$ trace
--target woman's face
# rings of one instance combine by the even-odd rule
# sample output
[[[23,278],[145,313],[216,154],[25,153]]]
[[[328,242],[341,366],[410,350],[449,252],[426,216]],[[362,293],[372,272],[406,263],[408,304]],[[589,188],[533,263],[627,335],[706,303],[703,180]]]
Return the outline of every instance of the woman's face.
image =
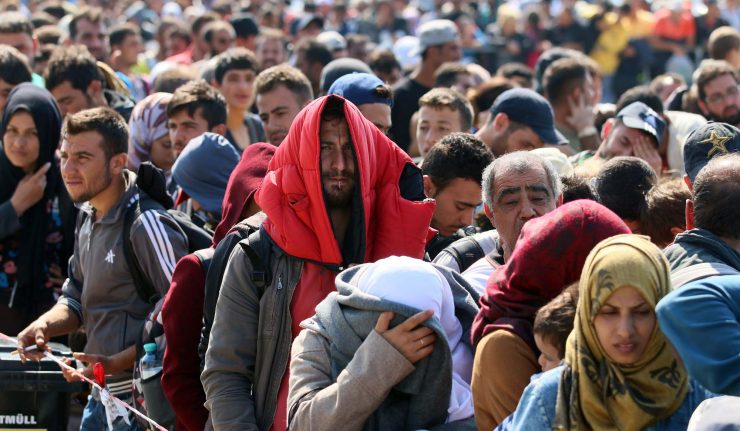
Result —
[[[3,145],[5,153],[9,160],[14,166],[24,170],[27,173],[32,173],[35,169],[36,163],[39,156],[40,144],[37,130],[32,116],[27,111],[19,111],[12,115],[9,121],[5,132],[3,136]]]
[[[621,365],[627,365],[635,363],[641,358],[647,346],[656,323],[656,319],[653,307],[648,304],[638,290],[630,286],[625,286],[615,290],[598,311],[593,321],[598,340],[604,351],[612,361]]]
[[[176,159],[176,151],[170,140],[169,134],[165,134],[165,135],[154,141],[151,148],[150,159],[153,164],[164,171],[170,171]]]

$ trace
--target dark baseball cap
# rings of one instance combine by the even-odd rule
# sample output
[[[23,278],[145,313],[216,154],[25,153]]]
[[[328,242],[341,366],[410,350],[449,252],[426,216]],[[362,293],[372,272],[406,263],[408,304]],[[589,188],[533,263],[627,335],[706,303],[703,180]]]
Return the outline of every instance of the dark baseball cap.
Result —
[[[567,144],[568,140],[559,132],[555,129],[553,109],[550,104],[545,98],[534,91],[529,89],[519,88],[515,88],[503,92],[495,101],[490,110],[492,119],[499,113],[505,113],[510,120],[530,127],[542,140],[545,144],[558,145]]]
[[[686,172],[692,182],[693,182],[701,169],[715,156],[732,153],[740,152],[740,130],[732,125],[726,123],[710,122],[699,127],[690,133],[686,139],[684,147],[684,163]]]
[[[393,99],[377,97],[373,92],[377,87],[385,84],[375,75],[367,73],[353,73],[343,76],[336,80],[327,93],[341,96],[350,101],[357,106],[374,103],[381,103],[393,107]]]
[[[620,110],[615,117],[626,126],[630,128],[644,131],[651,135],[655,140],[656,147],[659,146],[663,132],[665,128],[665,123],[658,113],[642,102],[633,102]]]

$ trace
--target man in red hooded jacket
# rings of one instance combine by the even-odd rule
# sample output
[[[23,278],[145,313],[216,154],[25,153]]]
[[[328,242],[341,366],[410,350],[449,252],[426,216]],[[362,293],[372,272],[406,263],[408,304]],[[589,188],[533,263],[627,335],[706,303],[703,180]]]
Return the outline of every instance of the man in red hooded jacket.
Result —
[[[255,143],[245,149],[239,163],[230,176],[223,200],[221,221],[216,229],[211,248],[186,255],[177,264],[173,273],[171,284],[164,301],[161,315],[167,343],[163,361],[162,388],[177,417],[177,430],[203,431],[209,414],[204,406],[205,394],[200,383],[201,362],[199,353],[204,307],[206,276],[209,267],[220,267],[222,258],[214,256],[214,249],[239,221],[246,218],[246,222],[260,219],[253,214],[260,212],[253,196],[267,171],[268,164],[275,151],[275,147],[265,143]],[[258,223],[249,225],[254,229],[259,227]]]
[[[334,277],[349,265],[375,261],[395,254],[422,258],[434,207],[433,201],[424,199],[422,174],[407,155],[364,117],[354,105],[337,96],[325,96],[311,103],[296,117],[286,138],[270,163],[267,175],[256,195],[257,202],[267,216],[259,232],[258,241],[267,241],[269,252],[261,259],[270,276],[265,288],[259,288],[253,278],[254,263],[250,258],[250,250],[266,248],[255,244],[255,234],[243,241],[232,252],[224,275],[201,380],[206,393],[206,403],[215,430],[286,430],[289,356],[291,344],[300,331],[299,323],[314,314],[315,306],[335,289]]]

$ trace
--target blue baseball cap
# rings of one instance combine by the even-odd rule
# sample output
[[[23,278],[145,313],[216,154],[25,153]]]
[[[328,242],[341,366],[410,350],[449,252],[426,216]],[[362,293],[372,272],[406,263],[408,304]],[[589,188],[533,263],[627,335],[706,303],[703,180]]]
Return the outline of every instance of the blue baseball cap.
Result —
[[[510,120],[528,126],[541,138],[544,143],[554,145],[563,145],[569,142],[561,133],[556,130],[554,123],[554,115],[553,110],[550,104],[544,97],[532,90],[523,88],[515,88],[503,92],[495,101],[490,110],[492,119],[500,113],[505,113]]]
[[[393,99],[378,97],[374,94],[374,90],[379,86],[385,85],[377,76],[367,73],[352,73],[343,76],[336,80],[330,88],[327,94],[332,94],[340,96],[348,100],[357,106],[373,103],[382,103],[393,107]]]

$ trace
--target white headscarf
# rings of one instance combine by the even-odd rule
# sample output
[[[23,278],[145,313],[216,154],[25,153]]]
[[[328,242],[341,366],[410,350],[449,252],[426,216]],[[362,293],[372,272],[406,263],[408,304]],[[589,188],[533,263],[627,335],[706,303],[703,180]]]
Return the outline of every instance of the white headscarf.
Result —
[[[357,287],[365,293],[421,310],[432,310],[444,329],[452,356],[453,367],[452,372],[452,387],[448,412],[448,422],[466,419],[474,415],[470,384],[473,359],[471,349],[464,343],[460,343],[463,332],[460,322],[455,315],[455,304],[449,284],[443,275],[430,263],[408,257],[393,256],[378,261],[368,267],[359,279]]]

